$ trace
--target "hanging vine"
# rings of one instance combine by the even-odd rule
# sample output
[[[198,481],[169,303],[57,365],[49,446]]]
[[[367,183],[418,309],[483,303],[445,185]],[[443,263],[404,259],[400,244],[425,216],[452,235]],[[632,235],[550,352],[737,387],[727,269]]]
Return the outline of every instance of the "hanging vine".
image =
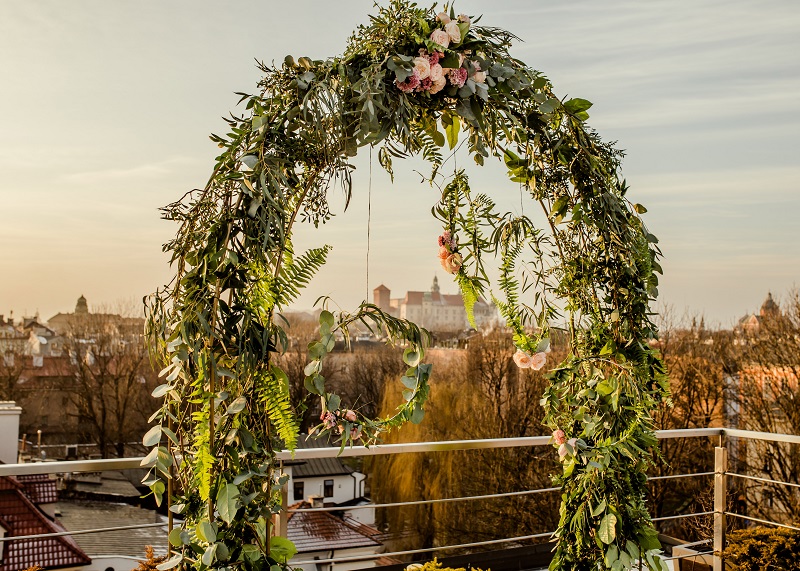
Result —
[[[508,53],[515,36],[504,30],[484,26],[446,6],[442,13],[393,0],[351,37],[343,56],[324,60],[287,57],[279,67],[260,65],[264,75],[256,94],[240,94],[246,115],[229,117],[227,134],[210,137],[221,149],[208,184],[163,208],[164,217],[179,224],[176,236],[164,246],[175,269],[175,279],[148,299],[148,329],[154,359],[163,365],[164,383],[153,392],[163,402],[143,443],[153,449],[143,464],[151,469],[146,481],[159,502],[172,478],[172,509],[184,522],[169,535],[176,554],[159,568],[264,570],[291,557],[293,547],[284,539],[270,537],[270,517],[278,512],[284,479],[278,477],[275,450],[296,446],[299,404],[290,400],[287,377],[275,360],[289,342],[279,313],[292,303],[325,262],[329,245],[295,253],[292,238],[297,223],[321,224],[331,219],[327,195],[338,187],[351,200],[351,160],[362,146],[377,147],[379,164],[392,176],[395,159],[418,154],[431,164],[431,183],[442,179],[443,149],[454,149],[461,139],[478,166],[492,156],[504,161],[510,177],[546,215],[546,228],[522,214],[500,214],[489,196],[472,193],[462,170],[445,186],[434,214],[444,225],[439,241],[441,263],[459,284],[470,321],[475,300],[492,293],[484,266],[490,258],[499,260],[501,276],[495,302],[513,332],[519,367],[545,367],[551,326],[561,318],[570,328],[569,357],[550,371],[551,383],[542,401],[565,470],[558,479],[564,498],[552,570],[630,569],[639,558],[652,570],[662,570],[658,542],[644,503],[645,474],[656,444],[650,411],[667,395],[663,365],[647,343],[657,335],[648,305],[657,294],[659,249],[638,215],[646,210],[626,199],[627,187],[619,175],[621,153],[586,126],[588,100],[557,98],[548,79]],[[423,363],[429,333],[368,303],[352,313],[321,311],[318,342],[310,343],[305,388],[322,400],[323,415],[317,431],[337,438],[341,445],[376,442],[382,430],[422,420],[431,366]],[[323,364],[340,337],[358,320],[405,347],[401,399],[395,415],[381,419],[368,418],[326,388]]]

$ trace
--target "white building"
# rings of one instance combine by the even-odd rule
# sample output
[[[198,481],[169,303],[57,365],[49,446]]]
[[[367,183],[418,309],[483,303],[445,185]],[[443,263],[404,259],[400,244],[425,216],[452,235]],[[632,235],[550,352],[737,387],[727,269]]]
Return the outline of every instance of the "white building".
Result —
[[[434,277],[430,291],[407,291],[405,297],[392,299],[390,289],[382,284],[373,290],[375,305],[394,316],[411,321],[422,327],[432,331],[460,331],[471,327],[468,321],[461,294],[443,294],[440,289],[438,278]],[[494,325],[500,320],[495,306],[480,298],[473,308],[476,325],[480,328]]]

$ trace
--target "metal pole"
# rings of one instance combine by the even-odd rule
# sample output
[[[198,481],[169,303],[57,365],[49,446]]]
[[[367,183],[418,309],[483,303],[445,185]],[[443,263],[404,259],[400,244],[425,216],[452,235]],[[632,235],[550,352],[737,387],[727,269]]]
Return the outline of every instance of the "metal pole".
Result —
[[[288,481],[282,486],[281,493],[281,512],[279,516],[279,520],[278,535],[285,538],[288,536],[288,520],[289,516],[288,509]],[[282,476],[284,472],[283,460],[280,460],[280,472]]]
[[[727,488],[726,476],[728,459],[727,449],[724,447],[715,447],[714,510],[713,571],[724,571],[724,562],[722,553],[725,547],[726,515],[725,517]]]

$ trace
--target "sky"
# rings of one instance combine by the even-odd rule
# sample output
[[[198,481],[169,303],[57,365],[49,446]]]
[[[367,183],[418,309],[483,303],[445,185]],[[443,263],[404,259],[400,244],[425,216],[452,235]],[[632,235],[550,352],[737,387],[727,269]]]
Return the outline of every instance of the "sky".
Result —
[[[214,2],[205,0],[115,2],[93,0],[0,2],[0,314],[49,316],[72,309],[81,294],[93,308],[141,298],[169,280],[173,272],[161,247],[177,228],[159,218],[158,208],[208,180],[217,150],[207,134],[224,132],[223,116],[236,109],[237,91],[254,92],[259,76],[254,60],[281,62],[286,54],[323,59],[341,53],[352,30],[374,10],[371,0],[319,0]],[[800,4],[795,0],[571,0],[567,2],[461,0],[456,11],[483,16],[482,24],[507,28],[522,39],[511,53],[550,78],[558,95],[592,100],[589,124],[627,153],[622,169],[631,189],[628,197],[648,207],[645,220],[664,252],[659,305],[705,315],[706,322],[727,326],[747,312],[756,311],[769,290],[779,297],[800,283],[800,113]],[[297,304],[309,308],[319,295],[331,295],[342,308],[353,308],[382,282],[398,297],[408,290],[427,290],[436,274],[446,294],[457,290],[438,265],[435,241],[440,229],[429,213],[438,196],[414,171],[425,166],[415,161],[397,165],[394,185],[365,151],[356,160],[353,203],[345,213],[341,199],[332,199],[338,214],[324,228],[301,227],[297,237],[302,246],[333,245],[329,262]],[[468,169],[473,189],[497,195],[499,203],[513,205],[520,195],[498,164]]]

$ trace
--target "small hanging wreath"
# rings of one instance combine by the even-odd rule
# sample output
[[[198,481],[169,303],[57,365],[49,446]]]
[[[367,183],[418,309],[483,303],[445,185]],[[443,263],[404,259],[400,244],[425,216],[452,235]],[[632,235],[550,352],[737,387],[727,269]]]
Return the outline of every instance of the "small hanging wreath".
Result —
[[[351,37],[344,55],[325,60],[287,57],[279,68],[261,64],[264,75],[257,94],[241,94],[247,115],[228,119],[229,133],[210,137],[222,148],[208,184],[162,209],[166,218],[179,223],[178,233],[165,247],[177,272],[172,282],[148,299],[148,329],[155,360],[163,364],[164,383],[153,394],[164,400],[143,443],[153,448],[143,464],[151,468],[147,481],[159,502],[166,492],[184,523],[169,535],[176,554],[160,567],[262,570],[291,556],[290,542],[270,537],[270,516],[280,510],[280,479],[274,451],[297,444],[298,420],[285,375],[275,357],[288,346],[279,312],[293,302],[326,260],[328,245],[296,254],[292,240],[296,222],[325,223],[331,218],[327,194],[338,185],[351,198],[351,159],[364,145],[377,148],[380,165],[393,176],[393,159],[418,154],[431,164],[430,183],[443,191],[433,213],[444,226],[438,241],[440,262],[460,286],[469,320],[476,300],[492,293],[484,266],[487,258],[499,260],[500,278],[494,301],[514,334],[515,362],[522,368],[541,369],[546,363],[552,324],[564,321],[570,345],[567,358],[549,372],[550,384],[542,401],[564,469],[559,479],[563,501],[552,570],[628,569],[639,559],[652,570],[663,569],[658,542],[644,503],[646,473],[656,445],[651,412],[667,393],[663,364],[647,342],[657,335],[648,305],[657,294],[659,249],[638,215],[646,209],[627,200],[627,184],[619,177],[620,153],[585,125],[591,103],[583,99],[560,100],[545,77],[508,53],[515,36],[447,8],[441,13],[393,0]],[[353,313],[320,313],[320,339],[310,345],[305,388],[322,399],[323,413],[318,431],[334,434],[342,444],[375,442],[382,430],[422,419],[431,366],[421,362],[430,336],[417,326],[366,303]],[[368,419],[326,388],[322,364],[335,345],[335,336],[357,321],[367,323],[404,347],[403,403],[389,419]],[[510,179],[545,216],[543,228],[525,214],[500,213],[488,195],[472,193],[464,171],[442,184],[443,153],[457,149],[460,140],[477,165],[492,157],[505,161]]]

